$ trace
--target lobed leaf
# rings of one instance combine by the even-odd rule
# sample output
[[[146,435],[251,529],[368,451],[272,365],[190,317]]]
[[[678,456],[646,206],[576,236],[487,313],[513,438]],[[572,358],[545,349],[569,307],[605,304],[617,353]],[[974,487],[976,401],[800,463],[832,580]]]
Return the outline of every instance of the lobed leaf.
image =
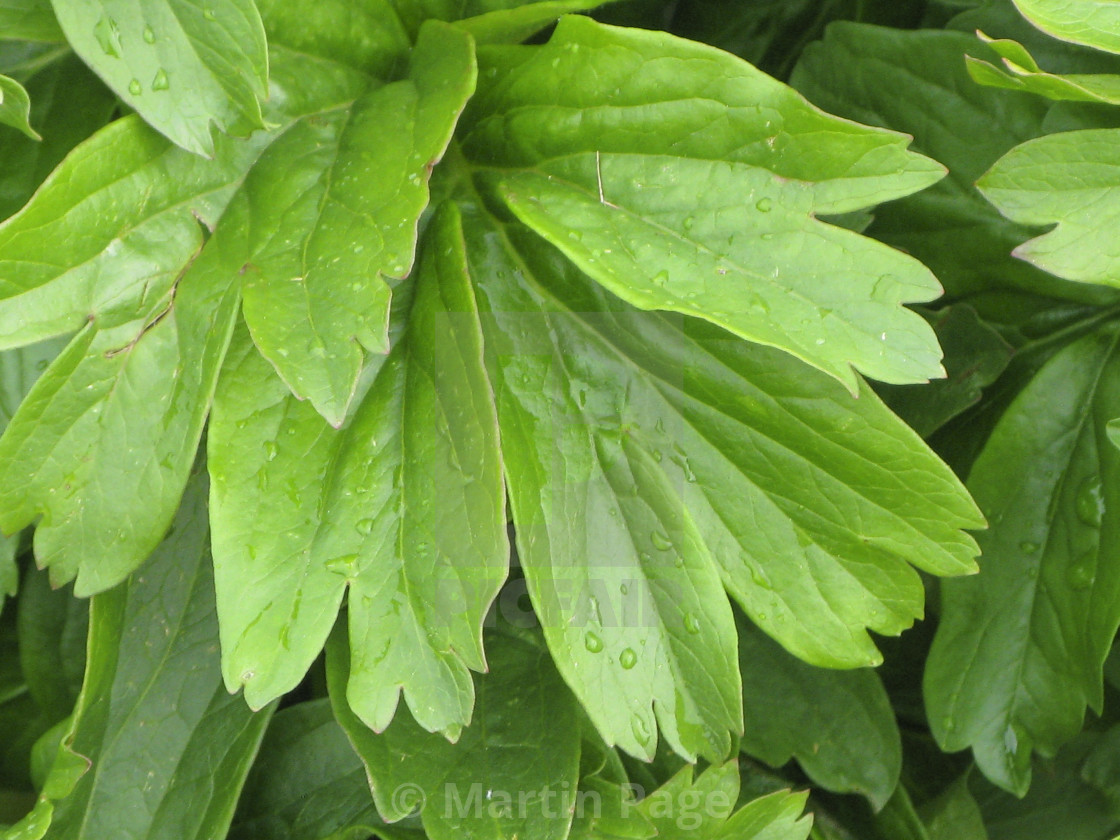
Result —
[[[932,730],[945,751],[972,747],[979,768],[996,784],[1021,796],[1030,784],[1032,750],[1050,756],[1081,729],[1086,705],[1102,708],[1102,668],[1120,621],[1120,570],[1106,560],[1115,552],[1120,454],[1106,438],[1106,423],[1120,412],[1120,393],[1116,392],[1119,332],[1114,324],[1070,344],[1052,357],[1007,409],[972,468],[968,485],[992,526],[978,538],[985,559],[982,574],[970,580],[943,583],[941,622],[926,666],[925,694]]]
[[[941,292],[936,280],[917,262],[858,236],[814,221],[814,215],[845,213],[920,190],[945,174],[940,165],[907,150],[908,137],[843,121],[816,110],[792,90],[723,52],[663,34],[612,28],[575,16],[562,19],[546,47],[487,49],[481,53],[482,83],[470,111],[463,146],[467,159],[482,169],[496,169],[493,187],[516,214],[607,288],[640,308],[676,311],[706,318],[750,340],[780,347],[856,388],[853,368],[894,383],[941,377],[940,352],[929,328],[899,304],[931,300]]]
[[[227,686],[244,685],[249,704],[259,706],[296,686],[321,648],[348,587],[351,654],[349,700],[357,715],[377,731],[390,724],[401,690],[420,726],[454,736],[470,719],[474,692],[468,669],[484,669],[480,624],[506,573],[509,554],[496,415],[481,357],[481,334],[456,215],[451,208],[433,220],[406,332],[379,370],[348,426],[332,431],[309,406],[297,402],[242,336],[232,352],[217,395],[209,439],[216,576]]]
[[[860,793],[868,797],[875,809],[883,808],[896,788],[902,763],[901,739],[888,696],[877,674],[868,670],[832,671],[811,667],[791,656],[751,624],[739,622],[739,660],[744,689],[744,732],[739,749],[777,768],[796,758],[803,770],[819,786],[838,793]]]
[[[470,270],[479,291],[488,367],[496,395],[513,517],[530,596],[557,664],[606,741],[639,756],[653,756],[657,720],[670,747],[684,755],[726,756],[729,730],[738,730],[741,701],[734,649],[734,624],[719,589],[726,586],[755,622],[795,654],[815,664],[852,668],[880,661],[864,627],[895,635],[921,614],[922,586],[909,562],[940,575],[973,571],[974,542],[956,530],[983,522],[952,474],[865,388],[855,401],[834,380],[779,352],[743,342],[716,328],[677,315],[640,312],[586,282],[572,265],[520,225],[501,222],[465,196],[461,201]]]
[[[475,69],[471,37],[449,26],[431,22],[422,28],[412,59],[410,79],[368,90],[346,109],[295,125],[264,154],[245,185],[251,206],[252,254],[244,282],[244,316],[257,346],[299,399],[308,399],[331,424],[340,427],[349,412],[366,352],[383,354],[388,351],[389,277],[402,278],[412,269],[419,216],[428,202],[427,179],[450,139],[458,115],[474,87]],[[405,142],[386,143],[380,140],[390,126]]]
[[[225,835],[240,788],[264,731],[271,712],[252,714],[239,699],[228,696],[221,687],[205,512],[206,482],[196,478],[186,496],[173,533],[141,571],[122,586],[93,598],[90,613],[89,660],[78,704],[34,813],[4,836],[18,838],[51,837],[206,838]]]
[[[1021,244],[1013,254],[1061,278],[1120,287],[1120,257],[1113,245],[1111,222],[1120,215],[1120,181],[1118,177],[1117,129],[1093,129],[1052,134],[1019,145],[1002,157],[978,182],[979,191],[1007,217],[1021,224],[1034,226],[1055,225],[1051,231]]]
[[[486,639],[493,673],[476,679],[475,719],[455,745],[425,731],[402,711],[386,731],[376,735],[352,713],[346,699],[348,679],[346,634],[334,634],[328,647],[327,672],[333,710],[364,765],[379,813],[392,824],[418,810],[427,836],[433,840],[530,837],[542,840],[562,840],[568,835],[579,768],[579,739],[571,737],[578,727],[577,706],[550,662],[547,651],[512,636],[493,634]]]

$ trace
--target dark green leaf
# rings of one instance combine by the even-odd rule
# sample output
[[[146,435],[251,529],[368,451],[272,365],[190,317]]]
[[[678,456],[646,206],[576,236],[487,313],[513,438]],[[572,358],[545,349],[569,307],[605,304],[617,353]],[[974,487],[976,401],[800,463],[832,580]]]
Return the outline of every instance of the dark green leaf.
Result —
[[[121,840],[201,840],[224,836],[243,780],[268,722],[269,712],[252,714],[241,699],[227,694],[221,682],[205,507],[206,483],[197,476],[186,494],[172,533],[141,570],[120,586],[93,598],[90,610],[89,663],[71,727],[60,748],[32,824],[52,815],[49,839],[111,837]],[[18,838],[44,836],[27,828]]]
[[[61,41],[64,37],[53,12],[50,0],[0,0],[0,32],[6,38],[21,39],[35,41]]]
[[[524,837],[536,840],[562,840],[568,835],[578,774],[579,746],[577,705],[553,667],[545,650],[509,636],[492,634],[486,638],[492,674],[476,679],[477,699],[473,723],[464,729],[456,745],[448,743],[441,735],[424,732],[403,709],[384,733],[374,734],[350,709],[345,697],[348,678],[346,633],[334,634],[328,648],[328,681],[335,714],[364,763],[378,810],[385,819],[394,823],[418,810],[430,840],[491,840]]]
[[[1009,255],[1030,231],[1001,217],[974,187],[975,180],[1006,150],[1039,134],[1048,104],[1031,95],[996,90],[975,84],[964,69],[965,54],[996,58],[991,50],[964,33],[928,31],[908,32],[843,23],[831,26],[824,41],[808,48],[791,81],[816,104],[844,117],[912,132],[916,148],[949,166],[950,176],[919,195],[882,207],[868,233],[912,254],[928,265],[954,296],[1005,286],[1080,300],[1102,300],[1100,291],[1057,281]]]
[[[958,303],[930,315],[934,329],[945,352],[946,379],[935,381],[923,386],[882,386],[877,390],[891,408],[913,428],[926,438],[949,421],[980,401],[983,389],[992,384],[1006,368],[1013,354],[1013,349],[994,328],[980,319],[972,308]]]
[[[362,840],[375,833],[384,838],[407,836],[406,831],[386,826],[377,815],[362,764],[333,715],[327,698],[296,705],[279,712],[272,720],[246,783],[229,837],[233,840]]]
[[[968,485],[992,526],[977,538],[982,548],[981,574],[969,580],[943,582],[941,623],[927,664],[925,694],[932,728],[944,750],[955,751],[971,746],[982,771],[995,783],[1022,796],[1029,784],[1032,749],[1050,756],[1081,729],[1086,703],[1099,710],[1102,703],[1102,667],[1120,621],[1120,567],[1107,561],[1120,547],[1120,453],[1106,439],[1105,424],[1120,412],[1120,328],[1113,324],[1069,345],[1054,356],[1007,409],[972,469]]]
[[[794,758],[815,783],[836,793],[854,792],[866,795],[877,809],[882,808],[895,790],[902,759],[900,735],[885,691],[877,675],[870,670],[839,671],[814,668],[793,657],[751,624],[739,621],[739,659],[743,682],[744,730],[739,749],[778,768]]]

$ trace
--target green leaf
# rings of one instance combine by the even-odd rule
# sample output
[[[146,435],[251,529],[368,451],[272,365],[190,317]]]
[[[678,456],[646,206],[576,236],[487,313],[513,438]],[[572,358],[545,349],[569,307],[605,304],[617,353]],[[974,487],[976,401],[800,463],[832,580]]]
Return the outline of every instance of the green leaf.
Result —
[[[476,71],[470,37],[450,26],[432,22],[424,26],[413,54],[409,80],[370,89],[348,108],[314,121],[302,121],[269,149],[245,185],[252,204],[252,259],[244,279],[244,313],[255,343],[300,400],[306,398],[336,428],[346,420],[366,352],[383,354],[388,351],[389,278],[404,278],[412,268],[418,218],[428,202],[427,178],[448,144],[457,119],[474,86]],[[407,142],[383,143],[384,132],[392,131]],[[290,225],[302,232],[296,237],[280,233]]]
[[[377,815],[362,764],[333,715],[326,698],[294,705],[277,713],[271,721],[242,793],[229,838],[235,840],[364,840],[373,834],[389,839],[405,833],[384,824]]]
[[[694,767],[686,766],[660,787],[631,808],[636,815],[643,817],[655,828],[657,837],[666,840],[689,840],[693,838],[710,840],[806,840],[812,827],[812,816],[802,816],[807,794],[779,791],[749,802],[737,810],[733,810],[740,793],[739,769],[734,761],[718,766],[713,766],[694,778]]]
[[[428,837],[434,840],[531,837],[535,840],[562,840],[567,836],[578,775],[579,750],[577,706],[554,669],[545,650],[510,636],[491,634],[486,639],[492,673],[476,679],[477,700],[474,720],[455,745],[422,729],[403,710],[385,732],[376,735],[349,709],[345,696],[348,678],[346,633],[334,633],[328,646],[327,673],[334,713],[364,763],[378,811],[388,822],[396,822],[418,810]]]
[[[1120,161],[1117,130],[1101,129],[1056,133],[1021,144],[1001,158],[977,183],[980,190],[1005,216],[1023,225],[1055,225],[1054,229],[1015,248],[1014,255],[1062,278],[1120,287],[1120,263],[1111,250],[1113,223],[1120,215],[1120,182],[1114,171]]]
[[[1100,735],[1099,739],[1087,756],[1080,772],[1081,778],[1099,791],[1109,800],[1115,814],[1120,815],[1120,725],[1115,725]]]
[[[133,0],[98,0],[81,3],[53,0],[55,14],[70,45],[119,97],[162,134],[186,150],[210,157],[216,152],[212,124],[228,134],[243,135],[264,126],[260,103],[268,92],[268,57],[263,26],[253,0],[208,0],[205,5],[164,0],[152,0],[140,6]]]
[[[900,304],[935,299],[941,289],[927,269],[903,254],[816,220],[816,213],[841,214],[914,192],[940,179],[942,167],[905,149],[908,137],[828,117],[785,86],[720,51],[662,34],[606,27],[581,17],[566,17],[544,48],[489,48],[480,54],[483,84],[473,105],[463,151],[478,166],[499,168],[492,186],[518,217],[559,248],[584,271],[637,308],[668,310],[706,318],[748,339],[784,349],[857,389],[854,368],[888,382],[913,382],[941,376],[940,351],[929,327]]]
[[[93,598],[90,609],[89,663],[72,724],[61,746],[32,821],[40,821],[54,809],[49,838],[82,837],[206,839],[225,835],[239,791],[268,721],[269,713],[252,714],[240,699],[227,694],[221,683],[205,510],[206,482],[196,477],[187,493],[173,532],[142,569],[121,586]],[[43,834],[16,828],[7,837],[39,837]]]
[[[7,76],[0,75],[0,123],[12,126],[34,140],[41,140],[40,135],[29,125],[30,100],[26,89],[18,82]]]
[[[1117,551],[1117,513],[1120,507],[1120,453],[1107,441],[1105,426],[1120,410],[1117,345],[1120,331],[1113,323],[1057,352],[1008,408],[972,469],[968,485],[992,526],[978,538],[983,554],[981,575],[969,580],[943,582],[941,622],[926,666],[925,695],[931,726],[941,746],[950,752],[971,746],[982,771],[991,781],[1021,796],[1028,789],[1032,749],[1049,756],[1081,729],[1086,704],[1102,708],[1102,666],[1120,622],[1120,570],[1106,560]]]
[[[672,314],[642,313],[600,290],[522,226],[503,225],[463,198],[470,271],[479,289],[490,377],[496,392],[513,517],[530,596],[558,666],[606,741],[641,757],[654,755],[656,717],[670,746],[681,754],[725,757],[741,711],[732,617],[719,590],[725,586],[760,627],[804,660],[833,667],[856,667],[881,661],[864,627],[895,635],[922,613],[922,585],[908,561],[939,575],[972,571],[975,544],[957,528],[982,526],[982,520],[956,479],[865,387],[854,400],[839,384],[783,353],[747,343],[703,322]]]
[[[1120,7],[1110,0],[1014,0],[1015,6],[1034,26],[1059,39],[1120,54]]]
[[[392,78],[396,69],[406,64],[411,41],[395,11],[391,0],[256,0],[270,44],[282,44],[293,49],[326,59],[343,62],[356,69],[381,79]]]
[[[1064,748],[1051,760],[1035,760],[1036,770],[1030,791],[1023,797],[1015,797],[974,776],[970,787],[983,816],[990,840],[1035,840],[1042,837],[1052,837],[1064,840],[1100,840],[1113,837],[1120,828],[1120,821],[1113,805],[1102,792],[1084,780],[1081,775],[1092,750],[1108,736],[1098,732],[1085,732]]]
[[[237,312],[238,292],[234,279],[238,248],[216,235],[158,304],[163,307],[147,319],[100,330],[94,321],[79,333],[35,384],[0,439],[0,529],[11,533],[43,515],[35,533],[35,554],[41,566],[49,566],[55,586],[76,578],[75,593],[81,596],[104,590],[122,580],[157,544],[170,524],[188,475]]]
[[[249,263],[248,222],[252,206],[244,192],[234,193],[261,150],[275,135],[244,142],[224,140],[223,161],[207,162],[174,147],[132,118],[113,124],[74,151],[24,210],[0,228],[7,245],[0,268],[6,300],[0,300],[0,325],[13,327],[4,336],[15,345],[85,325],[26,400],[0,443],[0,453],[20,450],[21,456],[0,462],[0,529],[14,530],[43,515],[35,538],[39,564],[50,565],[56,583],[81,575],[77,590],[82,595],[113,585],[145,558],[169,523],[193,458],[236,311],[242,269]],[[345,102],[365,80],[344,67],[282,52],[276,64],[276,92],[288,120],[317,111],[319,104]],[[133,189],[143,192],[146,199],[137,203]]]
[[[885,805],[897,786],[902,760],[901,741],[890,703],[879,677],[870,670],[839,671],[814,668],[793,657],[748,622],[739,622],[739,660],[743,683],[744,732],[739,749],[777,768],[794,758],[815,784],[837,793],[862,793],[879,809]]]
[[[45,572],[33,570],[26,574],[18,602],[17,623],[19,634],[19,664],[30,694],[49,725],[68,717],[72,712],[81,687],[86,658],[86,641],[89,622],[87,600],[74,598],[72,588],[51,589]]]
[[[929,189],[883,208],[868,233],[923,260],[954,297],[1008,287],[1052,296],[1100,302],[1102,291],[1058,281],[1009,254],[1030,233],[1029,229],[1003,218],[976,189],[974,183],[995,160],[1010,148],[1041,133],[1048,104],[1039,98],[980,86],[970,79],[962,58],[967,54],[998,59],[997,54],[964,33],[925,30],[910,32],[840,22],[830,27],[823,42],[809,46],[792,77],[792,83],[816,104],[836,114],[870,124],[890,126],[913,134],[915,147],[949,167],[949,176]]]
[[[470,33],[478,44],[517,44],[532,36],[564,15],[576,12],[592,10],[615,0],[541,0],[541,2],[528,2],[512,8],[504,8],[481,12],[458,21],[457,26]]]
[[[50,62],[25,82],[31,101],[31,124],[46,130],[43,140],[35,141],[13,129],[0,129],[0,155],[5,163],[0,173],[0,218],[6,219],[26,203],[38,186],[74,147],[108,122],[117,105],[115,97],[75,56],[68,55],[62,59]]]
[[[969,774],[965,774],[934,798],[920,806],[919,813],[928,830],[929,840],[989,840],[980,810],[968,787]]]
[[[0,0],[0,30],[6,38],[36,41],[62,41],[64,37],[53,12],[50,0]]]
[[[244,339],[238,342],[223,375],[209,437],[216,575],[227,685],[244,685],[249,704],[259,706],[296,686],[321,648],[349,586],[352,663],[348,697],[356,713],[371,727],[382,730],[393,717],[401,689],[419,725],[454,736],[470,719],[474,693],[468,669],[482,670],[481,623],[506,574],[509,553],[496,414],[483,365],[480,326],[467,271],[457,213],[451,207],[433,220],[406,333],[382,366],[350,423],[340,431],[331,430],[310,406],[296,402]]]
[[[990,86],[1039,94],[1050,99],[1111,104],[1120,104],[1120,76],[1103,74],[1077,74],[1061,75],[1044,72],[1023,45],[1011,39],[993,39],[978,31],[977,36],[999,54],[1002,66],[970,56],[965,57],[969,74],[976,82]]]
[[[992,326],[981,320],[969,305],[956,304],[929,315],[939,342],[945,350],[944,366],[948,377],[922,386],[882,386],[876,389],[891,408],[926,439],[949,421],[979,402],[984,389],[993,384],[1007,367],[1014,350]]]

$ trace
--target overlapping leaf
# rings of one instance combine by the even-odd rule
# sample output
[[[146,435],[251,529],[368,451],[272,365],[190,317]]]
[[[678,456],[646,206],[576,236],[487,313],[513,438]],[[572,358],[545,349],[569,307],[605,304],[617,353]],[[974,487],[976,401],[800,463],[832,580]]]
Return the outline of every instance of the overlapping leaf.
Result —
[[[269,713],[252,714],[238,698],[229,696],[221,685],[205,508],[206,482],[196,478],[176,521],[176,530],[129,583],[94,598],[90,615],[89,662],[75,714],[34,812],[5,837],[38,839],[49,829],[51,839],[96,836],[206,838],[225,835],[238,793],[268,721]]]
[[[36,545],[40,563],[51,564],[57,582],[86,570],[78,590],[88,593],[115,583],[146,556],[170,521],[199,437],[234,315],[241,281],[270,250],[281,251],[293,220],[270,204],[278,180],[249,176],[257,164],[275,172],[277,154],[261,155],[273,144],[300,158],[314,157],[322,123],[330,125],[371,82],[369,77],[337,63],[277,48],[273,53],[273,118],[281,128],[245,141],[219,138],[213,162],[179,150],[132,118],[116,122],[73,151],[26,208],[0,228],[0,333],[8,347],[83,328],[73,344],[43,379],[0,443],[0,451],[22,453],[3,462],[4,494],[0,501],[0,528],[14,530],[43,514]],[[408,259],[422,195],[398,210],[399,223],[389,226]],[[382,282],[347,265],[329,275],[346,296],[354,285],[373,288]],[[320,162],[325,166],[353,163],[353,155]],[[361,249],[367,241],[346,242],[349,249]],[[407,182],[408,169],[395,174]]]
[[[391,823],[418,811],[430,840],[489,840],[493,838],[531,837],[537,840],[564,840],[571,824],[579,766],[578,711],[574,700],[563,684],[544,650],[513,636],[490,634],[487,640],[493,673],[477,679],[476,717],[456,744],[450,744],[440,735],[426,732],[403,710],[384,733],[374,734],[353,714],[347,701],[347,644],[344,633],[337,634],[328,647],[328,681],[335,714],[365,766],[379,813]]]
[[[299,398],[306,398],[336,427],[346,419],[366,352],[388,352],[389,277],[402,278],[411,270],[419,216],[428,202],[427,178],[443,153],[462,107],[474,89],[475,69],[471,37],[451,27],[431,23],[424,28],[413,52],[409,80],[368,89],[347,108],[296,125],[274,144],[255,167],[245,186],[251,206],[251,262],[245,269],[244,314],[257,346]],[[391,144],[382,140],[389,125],[399,134]]]
[[[420,269],[407,332],[378,371],[352,421],[341,432],[329,428],[310,406],[297,402],[243,337],[231,355],[216,400],[209,442],[216,572],[227,685],[243,685],[250,704],[259,706],[293,687],[321,649],[345,591],[350,588],[351,677],[348,697],[358,716],[380,731],[391,721],[402,687],[413,716],[426,729],[454,735],[470,718],[474,692],[468,668],[484,668],[480,623],[506,574],[508,548],[496,417],[481,357],[481,334],[455,214],[449,211],[433,223],[427,254]]]
[[[1040,29],[1056,38],[1120,54],[1120,8],[1109,0],[1014,0],[1014,4],[1027,20]]]
[[[981,769],[994,783],[1022,795],[1029,785],[1032,750],[1050,756],[1081,729],[1086,704],[1100,710],[1102,702],[1102,667],[1120,621],[1120,569],[1108,559],[1116,554],[1120,483],[1120,453],[1107,439],[1106,424],[1120,413],[1118,330],[1114,324],[1067,346],[1048,362],[1004,414],[970,473],[969,487],[992,525],[979,539],[983,552],[982,575],[967,581],[948,581],[943,584],[941,623],[927,664],[925,692],[931,725],[941,747],[951,751],[971,746]]]
[[[15,128],[31,138],[37,140],[42,139],[29,124],[30,102],[26,89],[17,81],[7,76],[0,75],[0,122]]]
[[[1116,219],[1120,218],[1120,178],[1116,177],[1120,160],[1120,131],[1113,129],[1091,129],[1053,134],[1021,144],[1003,156],[977,184],[983,194],[1007,217],[1021,224],[1034,226],[1055,225],[1053,230],[1017,246],[1015,255],[1061,278],[1120,287],[1120,255],[1113,232]]]
[[[902,761],[901,739],[887,695],[878,676],[869,670],[832,671],[811,667],[788,654],[754,627],[745,622],[739,623],[739,659],[744,689],[744,734],[740,742],[740,750],[778,768],[794,758],[817,785],[836,792],[858,792],[867,796],[876,808],[882,808],[895,790]]]
[[[906,130],[914,134],[916,147],[949,167],[949,177],[918,195],[895,202],[878,215],[869,233],[910,252],[926,263],[954,296],[1007,287],[1080,300],[1100,300],[1100,291],[1058,281],[1009,255],[1013,248],[1030,234],[1028,229],[1000,216],[975,188],[974,183],[994,161],[1016,144],[1040,135],[1048,104],[1038,97],[983,87],[972,81],[965,69],[965,54],[998,60],[998,56],[969,35],[946,31],[906,31],[844,23],[831,26],[823,41],[808,47],[792,78],[792,83],[819,106],[851,119]]]
[[[492,187],[517,215],[608,289],[641,309],[662,309],[703,317],[749,339],[784,349],[855,388],[854,368],[888,382],[915,382],[942,375],[940,353],[929,328],[899,304],[931,300],[941,292],[935,278],[915,260],[850,232],[815,221],[815,214],[848,212],[922,189],[942,177],[941,167],[907,150],[908,137],[844,122],[816,110],[788,88],[720,51],[660,34],[605,27],[576,16],[562,19],[548,45],[540,48],[494,48],[482,51],[483,82],[473,107],[463,150],[476,165],[497,168]]]
[[[1120,104],[1120,76],[1105,74],[1054,74],[1043,71],[1025,47],[1014,40],[990,38],[978,31],[979,38],[999,54],[1002,66],[971,56],[966,56],[968,70],[973,79],[981,84],[1039,94],[1051,99],[1114,104]]]
[[[211,157],[217,152],[212,127],[241,136],[264,126],[260,104],[268,90],[268,56],[262,22],[253,0],[207,0],[206,4],[164,0],[153,0],[140,4],[133,0],[97,0],[81,3],[53,0],[54,11],[70,45],[98,75],[151,125],[182,148]]]
[[[764,630],[809,662],[842,667],[874,664],[880,658],[864,628],[895,635],[921,614],[922,587],[908,561],[940,575],[972,571],[975,543],[956,529],[983,522],[955,478],[865,387],[854,401],[838,383],[780,352],[748,344],[693,318],[640,312],[590,284],[555,251],[519,225],[505,226],[468,202],[464,217],[470,268],[479,290],[490,375],[495,387],[513,515],[530,594],[557,664],[605,738],[635,754],[652,756],[659,723],[669,744],[684,755],[719,755],[729,748],[728,732],[739,728],[740,703],[732,618],[719,592],[721,582]]]

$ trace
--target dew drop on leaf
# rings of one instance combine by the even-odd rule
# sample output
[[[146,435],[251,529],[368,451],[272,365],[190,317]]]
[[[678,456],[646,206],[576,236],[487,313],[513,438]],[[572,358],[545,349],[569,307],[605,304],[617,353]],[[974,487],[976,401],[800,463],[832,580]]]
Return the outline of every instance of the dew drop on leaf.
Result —
[[[756,202],[756,208],[761,212],[766,213],[771,211],[773,204],[772,199],[765,197]]]
[[[1078,517],[1084,524],[1097,528],[1101,526],[1104,510],[1104,503],[1101,482],[1097,475],[1084,480],[1077,493],[1075,501],[1075,507]]]
[[[151,87],[153,91],[161,91],[169,89],[169,81],[168,76],[165,70],[160,68],[153,79]]]
[[[94,35],[104,53],[112,57],[119,57],[119,33],[115,21],[107,17],[102,17],[94,27]]]
[[[584,639],[585,648],[592,653],[600,653],[603,649],[603,643],[601,638],[596,634],[591,632],[587,632]]]
[[[156,38],[153,29],[149,26],[145,26],[143,30],[143,37],[144,41],[150,44],[155,43]]]
[[[129,82],[128,89],[132,95],[137,96],[142,93],[142,86],[139,80],[134,78]]]
[[[632,731],[635,738],[639,744],[644,745],[648,744],[650,739],[650,730],[648,725],[642,716],[635,714],[632,719]]]
[[[654,547],[662,551],[666,551],[672,548],[672,543],[666,535],[660,531],[654,530],[650,535],[650,540]]]
[[[629,648],[625,648],[621,653],[619,657],[619,664],[623,669],[628,670],[634,668],[637,663],[637,655],[633,649]]]
[[[267,460],[271,461],[275,459],[278,453],[278,445],[273,441],[266,441],[264,445]]]
[[[1033,554],[1039,549],[1039,545],[1033,542],[1025,541],[1020,543],[1020,549],[1026,554]]]
[[[1067,573],[1069,584],[1074,590],[1084,590],[1093,584],[1096,576],[1097,554],[1096,550],[1089,550],[1080,556],[1075,563],[1070,566]]]
[[[374,520],[371,518],[365,518],[358,521],[355,527],[358,533],[362,535],[367,535],[371,533],[374,527]]]
[[[683,619],[684,626],[687,632],[694,635],[700,633],[700,624],[698,619],[694,613],[685,613]]]

